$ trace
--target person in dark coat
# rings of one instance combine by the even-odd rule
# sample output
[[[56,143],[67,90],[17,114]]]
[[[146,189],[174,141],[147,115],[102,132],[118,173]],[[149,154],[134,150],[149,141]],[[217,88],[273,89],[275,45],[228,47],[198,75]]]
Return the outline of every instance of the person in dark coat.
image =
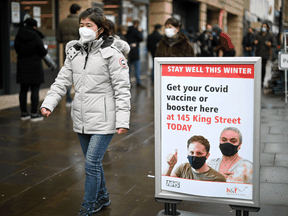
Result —
[[[24,26],[20,28],[16,36],[15,41],[14,47],[17,53],[17,83],[20,83],[20,91],[19,98],[21,113],[21,120],[27,120],[31,118],[31,121],[36,121],[43,120],[43,117],[38,113],[39,95],[40,84],[44,82],[44,73],[42,63],[42,59],[47,53],[42,40],[44,36],[41,32],[36,29],[37,25],[37,21],[32,18],[29,18],[24,21]],[[30,88],[31,90],[31,117],[29,114],[27,108],[27,94]]]
[[[253,29],[250,27],[248,28],[248,32],[244,37],[242,43],[242,44],[244,51],[244,55],[245,57],[254,56],[254,47],[255,47],[254,43],[255,37],[253,33]]]
[[[155,57],[194,57],[194,51],[192,46],[189,42],[188,38],[184,33],[179,31],[181,26],[181,23],[175,18],[170,18],[166,20],[165,25],[165,35],[161,41],[160,41],[156,51]]]
[[[266,65],[268,60],[270,56],[270,51],[271,47],[275,47],[276,46],[276,42],[275,38],[269,31],[269,26],[267,23],[263,23],[261,27],[261,31],[255,36],[255,40],[254,42],[256,46],[256,49],[255,56],[259,56],[262,57],[262,86],[263,88],[266,72]]]
[[[135,70],[135,74],[137,83],[136,87],[139,88],[145,89],[146,87],[141,84],[140,75],[141,77],[141,63],[139,53],[139,44],[143,39],[143,35],[142,30],[139,26],[140,23],[139,20],[134,20],[133,22],[133,26],[129,26],[128,29],[126,36],[128,44],[129,44],[131,49],[128,58],[130,67],[129,68],[129,74],[131,74],[131,66],[133,66]]]
[[[213,48],[218,45],[218,43],[216,35],[213,35],[212,30],[212,26],[209,24],[206,25],[206,30],[200,35],[199,40],[201,44],[200,49],[201,49],[201,53],[200,56],[203,57],[214,57]]]
[[[68,42],[72,40],[77,40],[80,38],[79,31],[79,22],[78,15],[81,9],[81,6],[77,4],[72,4],[70,7],[70,14],[64,19],[60,21],[59,26],[57,30],[56,38],[58,43],[63,44],[63,62],[65,61],[66,57],[66,55],[65,48]],[[66,105],[67,107],[71,107],[72,98],[71,95],[71,89],[69,89],[66,94]]]
[[[160,24],[156,24],[154,27],[154,31],[148,36],[147,44],[147,48],[150,52],[152,56],[153,62],[153,66],[151,76],[152,83],[154,83],[154,61],[155,55],[157,48],[158,45],[161,40],[162,40],[163,36],[160,32],[162,26]]]

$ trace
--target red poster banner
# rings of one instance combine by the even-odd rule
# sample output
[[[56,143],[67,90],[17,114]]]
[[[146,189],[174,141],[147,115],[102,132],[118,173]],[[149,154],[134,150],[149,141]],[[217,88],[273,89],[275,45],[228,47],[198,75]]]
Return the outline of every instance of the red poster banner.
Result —
[[[162,76],[192,77],[213,77],[218,78],[216,77],[223,78],[241,78],[254,79],[254,65],[252,64],[220,64],[209,64],[205,65],[189,64],[174,64],[168,65],[170,64],[164,64],[166,65],[162,65]]]

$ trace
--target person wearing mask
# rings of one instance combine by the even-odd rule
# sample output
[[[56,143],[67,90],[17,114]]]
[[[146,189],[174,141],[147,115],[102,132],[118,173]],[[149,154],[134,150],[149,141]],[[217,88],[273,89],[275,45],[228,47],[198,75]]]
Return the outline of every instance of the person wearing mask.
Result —
[[[129,69],[125,58],[122,53],[113,45],[113,40],[109,39],[109,31],[107,22],[103,12],[100,8],[88,8],[79,15],[79,29],[80,39],[70,41],[66,46],[66,60],[57,77],[47,93],[40,109],[43,116],[49,117],[68,89],[74,84],[75,90],[75,96],[72,103],[71,114],[73,121],[73,129],[78,135],[79,139],[85,159],[85,170],[86,174],[85,185],[85,195],[78,216],[92,216],[92,213],[100,211],[102,207],[110,205],[111,201],[108,196],[105,180],[103,167],[101,162],[114,133],[124,134],[129,130],[130,112],[130,100],[131,96],[130,92]]]
[[[213,48],[217,42],[216,42],[217,40],[213,34],[212,33],[212,26],[209,24],[206,25],[206,30],[201,34],[199,39],[201,46],[200,45],[201,52],[200,56],[203,57],[213,57]]]
[[[241,148],[242,144],[242,134],[238,128],[232,127],[228,127],[223,129],[220,136],[220,143],[219,147],[221,152],[223,156],[220,158],[213,159],[208,163],[210,167],[223,174],[226,178],[226,182],[243,183],[252,184],[253,169],[253,165],[250,161],[239,156],[238,152]]]
[[[133,66],[135,71],[135,75],[137,84],[136,87],[142,89],[146,89],[146,87],[141,84],[141,78],[140,80],[141,72],[141,64],[139,52],[139,44],[143,39],[143,32],[141,28],[140,29],[140,24],[139,20],[134,20],[133,23],[133,25],[128,27],[128,30],[126,35],[127,41],[130,46],[131,49],[128,58],[130,67],[129,72],[131,76],[131,66]]]
[[[64,19],[60,21],[59,26],[56,33],[56,38],[57,42],[63,45],[63,60],[67,59],[66,58],[66,54],[65,49],[67,43],[72,40],[78,40],[80,36],[79,35],[79,27],[78,16],[81,9],[81,8],[82,7],[77,4],[72,4],[70,7],[70,13],[67,18]],[[71,107],[72,98],[71,95],[71,89],[69,89],[66,94],[66,105],[67,107]]]
[[[21,115],[21,120],[25,120],[38,121],[43,120],[43,116],[38,113],[39,95],[40,84],[44,83],[44,74],[42,62],[42,58],[47,54],[47,50],[46,50],[42,41],[44,36],[41,32],[37,30],[37,21],[32,18],[27,18],[24,22],[24,26],[20,27],[15,39],[14,47],[17,54],[17,69],[16,80],[20,85],[19,101],[20,105]],[[31,93],[31,116],[28,112],[27,107],[27,94],[30,87]]]
[[[189,42],[188,37],[183,33],[179,31],[181,26],[181,23],[175,18],[168,18],[164,24],[165,28],[165,34],[162,40],[160,41],[155,54],[155,57],[194,57],[194,52],[193,48]]]
[[[167,159],[168,167],[164,170],[163,175],[182,178],[189,179],[201,180],[206,181],[211,181],[226,182],[225,176],[220,173],[207,165],[206,161],[210,155],[209,150],[210,152],[210,145],[208,140],[202,136],[196,136],[191,137],[187,142],[187,155],[188,162],[181,164],[174,170],[173,170],[178,160],[177,152],[168,154]]]
[[[267,62],[270,56],[270,52],[271,48],[276,46],[276,42],[275,38],[269,31],[269,26],[267,23],[263,23],[261,27],[261,31],[257,34],[256,34],[254,42],[256,49],[255,56],[259,56],[262,57],[262,88],[264,85],[264,81],[266,73],[266,68]]]
[[[109,38],[111,38],[112,39],[114,44],[123,54],[127,59],[130,51],[130,47],[128,43],[120,38],[119,36],[115,34],[115,25],[111,20],[107,19],[108,24],[109,28]]]
[[[242,43],[242,44],[244,51],[244,56],[247,57],[251,56],[252,58],[254,55],[254,41],[255,37],[254,36],[253,30],[250,26],[248,29],[248,33],[244,36]]]
[[[223,57],[234,57],[236,54],[234,45],[233,45],[231,40],[228,34],[221,29],[218,25],[214,25],[212,29],[212,31],[216,33],[218,37],[218,39],[219,45],[214,48],[215,53],[216,52],[218,52],[221,50],[223,53]],[[221,55],[220,57],[222,57]]]
[[[147,48],[150,52],[152,56],[153,66],[151,73],[151,77],[152,85],[154,82],[154,61],[155,55],[157,48],[158,45],[161,40],[162,40],[163,36],[160,32],[162,26],[160,24],[156,24],[154,27],[154,31],[148,36],[147,44]]]

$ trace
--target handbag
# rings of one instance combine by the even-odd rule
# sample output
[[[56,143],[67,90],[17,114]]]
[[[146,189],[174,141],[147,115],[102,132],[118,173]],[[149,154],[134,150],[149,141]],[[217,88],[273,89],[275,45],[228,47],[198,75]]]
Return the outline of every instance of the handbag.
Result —
[[[43,57],[43,59],[47,66],[53,71],[57,68],[57,64],[55,62],[52,58],[50,54],[48,53],[47,52],[46,56]]]

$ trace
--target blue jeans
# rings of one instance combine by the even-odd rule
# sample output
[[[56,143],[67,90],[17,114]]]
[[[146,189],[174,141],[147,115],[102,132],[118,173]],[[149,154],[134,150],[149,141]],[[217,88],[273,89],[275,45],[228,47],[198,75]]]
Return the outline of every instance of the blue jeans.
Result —
[[[131,76],[131,66],[133,66],[135,70],[135,75],[137,82],[137,84],[140,84],[141,82],[140,78],[141,72],[141,62],[140,60],[136,60],[132,62],[130,62],[129,72],[130,78]]]
[[[71,103],[72,101],[71,92],[71,88],[67,90],[66,95],[66,101],[67,103]]]
[[[85,164],[86,179],[85,182],[85,193],[83,205],[87,208],[93,208],[93,204],[100,199],[108,196],[107,192],[107,188],[105,186],[105,182],[104,171],[101,163],[107,148],[109,144],[112,139],[114,134],[82,134],[78,133],[78,135],[82,149],[84,155],[86,159]]]
[[[254,51],[244,51],[244,56],[246,57],[250,57],[248,56],[254,57]]]

